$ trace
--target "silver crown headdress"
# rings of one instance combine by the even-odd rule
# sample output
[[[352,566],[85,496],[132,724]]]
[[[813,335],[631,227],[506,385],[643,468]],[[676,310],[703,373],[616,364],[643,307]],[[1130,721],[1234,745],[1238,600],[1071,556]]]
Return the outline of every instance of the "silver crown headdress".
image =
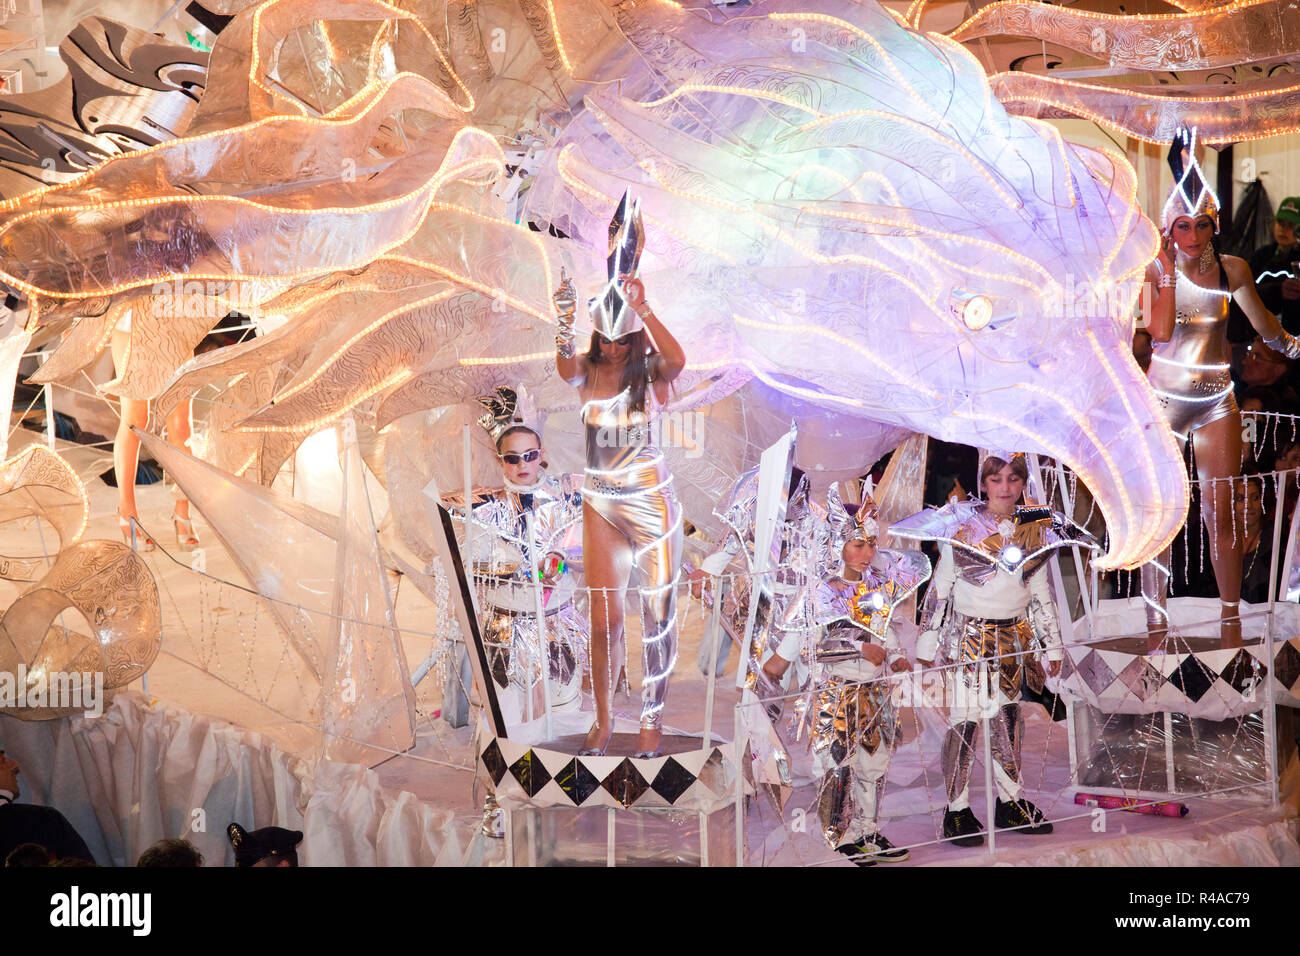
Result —
[[[524,424],[523,419],[516,416],[520,403],[519,396],[515,389],[499,385],[492,394],[477,397],[477,402],[487,410],[477,421],[488,433],[494,445],[509,428],[517,426],[525,428],[537,435],[540,444],[541,437],[535,428]]]
[[[1183,216],[1197,217],[1201,215],[1208,215],[1214,223],[1215,234],[1219,233],[1219,198],[1209,186],[1195,157],[1196,131],[1181,128],[1171,143],[1167,158],[1173,176],[1174,182],[1162,210],[1163,232],[1168,233],[1176,219]]]
[[[874,500],[872,483],[869,478],[840,483],[845,487],[844,498],[859,498],[859,503],[853,509],[848,500],[844,502],[845,517],[841,520],[840,535],[844,542],[857,539],[874,540],[879,536],[879,508]]]
[[[630,192],[625,192],[609,224],[609,253],[607,261],[607,281],[599,296],[591,299],[588,304],[595,331],[610,339],[617,339],[643,328],[641,317],[625,298],[623,276],[631,278],[636,276],[644,243],[644,232],[639,199],[632,199]]]

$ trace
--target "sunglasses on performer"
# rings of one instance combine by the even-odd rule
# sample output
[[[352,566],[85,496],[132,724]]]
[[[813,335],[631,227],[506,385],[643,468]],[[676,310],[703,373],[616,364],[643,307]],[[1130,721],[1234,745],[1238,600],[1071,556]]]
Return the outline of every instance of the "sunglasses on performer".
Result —
[[[603,346],[608,347],[616,344],[621,346],[630,344],[630,338],[633,333],[629,333],[616,339],[610,339],[601,333],[597,333],[598,342]]]
[[[511,453],[499,454],[498,457],[504,462],[511,465],[517,465],[523,462],[531,463],[535,461],[541,456],[541,449],[534,449],[521,454]]]

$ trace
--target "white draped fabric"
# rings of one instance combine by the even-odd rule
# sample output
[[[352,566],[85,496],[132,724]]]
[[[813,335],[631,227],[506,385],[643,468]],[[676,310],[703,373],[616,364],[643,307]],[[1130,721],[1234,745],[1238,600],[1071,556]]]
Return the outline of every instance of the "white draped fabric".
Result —
[[[421,802],[411,794],[385,791],[374,773],[361,766],[321,762],[319,774],[260,735],[129,693],[120,694],[101,718],[27,722],[0,716],[0,747],[20,762],[21,801],[55,806],[72,822],[100,865],[133,865],[141,853],[160,838],[183,836],[197,847],[208,865],[233,865],[234,858],[224,832],[232,820],[249,829],[272,825],[304,831],[299,862],[312,866],[441,865],[461,864],[464,850],[455,833],[453,812]]]

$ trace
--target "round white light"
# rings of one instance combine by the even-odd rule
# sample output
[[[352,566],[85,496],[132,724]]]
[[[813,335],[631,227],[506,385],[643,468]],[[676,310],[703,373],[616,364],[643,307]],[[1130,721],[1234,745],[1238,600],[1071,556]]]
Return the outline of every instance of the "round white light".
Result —
[[[879,610],[884,607],[885,603],[882,595],[878,591],[871,594],[869,602],[873,609]]]
[[[964,304],[961,314],[962,321],[971,331],[979,331],[988,325],[992,318],[993,312],[992,301],[985,295],[975,295]]]
[[[1008,565],[1013,566],[1019,563],[1023,557],[1023,552],[1017,545],[1008,545],[1001,553],[1002,560]]]

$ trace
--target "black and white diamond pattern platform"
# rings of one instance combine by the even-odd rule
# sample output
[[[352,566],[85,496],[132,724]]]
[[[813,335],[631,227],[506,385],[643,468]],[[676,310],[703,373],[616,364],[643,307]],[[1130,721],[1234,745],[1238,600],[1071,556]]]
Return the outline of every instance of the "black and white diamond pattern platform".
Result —
[[[1218,601],[1189,598],[1170,600],[1169,609],[1177,635],[1166,653],[1146,654],[1145,618],[1139,601],[1103,601],[1093,623],[1091,642],[1066,645],[1061,690],[1107,713],[1137,714],[1167,711],[1221,721],[1259,710],[1266,698],[1265,680],[1271,677],[1275,703],[1300,708],[1300,604],[1276,605],[1272,661],[1262,639],[1267,623],[1264,606],[1242,605],[1244,647],[1224,650],[1218,647]]]
[[[653,758],[622,756],[575,756],[580,740],[570,749],[551,749],[571,743],[563,740],[540,746],[493,737],[480,749],[479,762],[495,790],[498,801],[509,810],[522,807],[553,808],[670,809],[709,813],[735,802],[737,782],[746,794],[754,792],[746,769],[752,761],[746,743],[723,742],[704,748],[699,738],[664,738],[668,751],[684,746],[691,748]]]

